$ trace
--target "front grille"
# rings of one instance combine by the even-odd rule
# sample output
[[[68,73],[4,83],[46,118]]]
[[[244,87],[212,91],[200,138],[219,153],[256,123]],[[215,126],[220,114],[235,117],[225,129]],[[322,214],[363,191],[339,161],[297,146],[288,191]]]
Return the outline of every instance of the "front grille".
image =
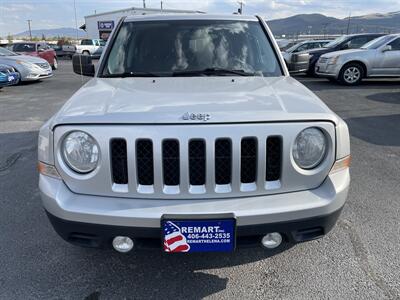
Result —
[[[142,139],[137,141],[136,146],[136,154],[137,172],[137,176],[138,184],[143,185],[154,185],[154,172],[153,161],[154,157],[153,152],[153,144],[151,140],[147,139]]]
[[[181,185],[187,184],[188,193],[206,193],[205,187],[213,188],[215,193],[228,193],[232,191],[234,176],[233,172],[241,170],[238,177],[239,184],[250,184],[254,186],[264,180],[266,183],[279,181],[281,176],[282,154],[282,139],[278,136],[273,136],[261,141],[255,137],[243,137],[237,145],[240,148],[234,162],[234,146],[231,139],[222,137],[215,139],[213,143],[208,144],[206,140],[200,139],[191,139],[185,142],[174,139],[164,139],[159,144],[150,139],[140,139],[134,140],[135,150],[131,153],[127,151],[127,143],[131,142],[118,138],[111,139],[110,143],[112,182],[118,184],[129,184],[128,169],[133,167],[134,182],[138,186],[151,186],[151,188],[137,188],[138,193],[155,193],[153,186],[158,183],[156,178],[161,178],[162,186],[171,188],[164,188],[162,192],[174,194],[180,193]],[[134,164],[128,166],[128,155],[135,155]],[[242,192],[250,191],[248,185],[241,189]],[[190,189],[189,186],[199,186],[204,188]],[[259,154],[265,153],[261,161]],[[259,167],[260,160],[264,166]],[[212,173],[207,171],[208,165]],[[259,171],[263,174],[258,178]],[[188,177],[182,179],[182,174]],[[156,155],[160,155],[158,161]],[[157,177],[160,173],[161,177]]]
[[[176,140],[165,140],[162,144],[162,150],[163,172],[163,176],[164,184],[170,186],[175,186],[179,185],[180,181],[180,171],[179,142]]]
[[[127,159],[127,147],[125,139],[113,139],[110,146],[111,150],[111,154],[112,176],[113,182],[117,184],[128,184]]]
[[[256,181],[257,165],[257,142],[256,138],[249,137],[242,139],[241,144],[241,183],[252,183]]]
[[[231,184],[232,162],[232,145],[230,140],[225,138],[226,139],[218,139],[215,143],[215,180],[216,184],[221,185]]]
[[[266,142],[267,146],[266,147],[266,181],[276,181],[280,179],[281,173],[281,165],[282,145],[282,141],[280,137],[269,137]]]
[[[77,130],[83,130],[95,138],[101,148],[101,161],[95,171],[88,175],[79,176],[71,172],[58,155],[54,163],[68,188],[75,193],[89,195],[154,201],[169,199],[174,206],[180,200],[189,205],[185,200],[194,199],[239,199],[243,197],[255,197],[315,189],[326,179],[335,160],[335,128],[332,122],[320,122],[292,122],[241,124],[218,124],[130,125],[126,124],[100,125],[69,125],[57,126],[54,131],[54,145],[60,145],[67,133]],[[324,161],[316,172],[301,172],[291,158],[291,148],[298,133],[311,126],[323,129],[330,145]],[[145,202],[138,202],[140,206],[145,207]]]
[[[189,144],[189,180],[191,185],[204,185],[206,182],[206,153],[205,142],[202,140],[192,140]]]
[[[43,69],[48,69],[50,67],[48,63],[35,63],[36,65]]]

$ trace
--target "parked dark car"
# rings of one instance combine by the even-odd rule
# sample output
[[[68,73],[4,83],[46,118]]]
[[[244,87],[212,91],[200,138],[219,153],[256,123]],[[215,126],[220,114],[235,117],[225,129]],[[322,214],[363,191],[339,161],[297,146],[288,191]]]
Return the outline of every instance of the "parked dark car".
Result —
[[[13,67],[1,64],[0,65],[0,89],[6,86],[14,85],[19,83],[20,79],[20,75],[19,74]]]
[[[56,52],[57,57],[63,57],[72,58],[76,51],[76,47],[72,45],[62,45],[64,46],[50,44],[49,46]]]
[[[47,43],[43,42],[19,42],[21,43],[16,43],[12,45],[12,47],[11,51],[21,54],[32,56],[39,57],[46,60],[49,63],[53,70],[56,70],[58,67],[58,63],[56,53]]]
[[[323,48],[311,49],[300,53],[309,53],[310,57],[309,65],[307,73],[310,75],[315,75],[315,66],[317,62],[321,55],[332,52],[337,51],[351,49],[358,49],[367,43],[385,34],[372,34],[366,33],[368,34],[359,34],[345,35],[338,38],[327,44]]]

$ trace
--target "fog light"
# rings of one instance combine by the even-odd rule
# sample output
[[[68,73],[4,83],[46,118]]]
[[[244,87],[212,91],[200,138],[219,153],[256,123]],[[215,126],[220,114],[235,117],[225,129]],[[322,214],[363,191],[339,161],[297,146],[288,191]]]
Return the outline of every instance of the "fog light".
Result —
[[[278,247],[282,242],[282,236],[280,233],[274,232],[273,233],[269,233],[267,234],[263,237],[261,242],[264,247],[269,249],[273,249]]]
[[[122,253],[126,253],[132,250],[134,243],[132,239],[128,237],[122,236],[118,236],[114,238],[112,243],[115,250]]]

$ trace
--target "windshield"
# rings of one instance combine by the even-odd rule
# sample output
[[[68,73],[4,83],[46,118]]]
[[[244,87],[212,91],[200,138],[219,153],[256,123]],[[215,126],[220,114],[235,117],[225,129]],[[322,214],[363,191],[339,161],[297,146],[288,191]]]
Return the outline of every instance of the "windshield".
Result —
[[[349,37],[345,35],[343,36],[342,36],[330,42],[323,46],[324,48],[328,48],[335,47],[340,44],[348,38]]]
[[[19,44],[14,44],[12,49],[16,52],[35,52],[36,50],[36,44],[32,43],[17,43]]]
[[[0,56],[16,56],[17,54],[4,48],[0,47]]]
[[[258,22],[236,21],[192,20],[182,21],[153,21],[127,22],[123,24],[117,35],[102,72],[103,77],[111,76],[116,77],[120,74],[130,75],[139,74],[158,76],[182,76],[231,75],[247,74],[270,76],[281,76],[282,72],[271,44],[261,26]],[[200,74],[200,70],[208,70],[204,74]]]
[[[298,43],[292,46],[286,50],[284,51],[290,53],[297,49],[298,47],[306,43],[302,42],[299,42],[301,43]]]
[[[377,49],[382,46],[389,42],[392,38],[393,40],[393,36],[389,35],[387,36],[383,36],[376,39],[372,40],[366,44],[361,47],[361,49]]]

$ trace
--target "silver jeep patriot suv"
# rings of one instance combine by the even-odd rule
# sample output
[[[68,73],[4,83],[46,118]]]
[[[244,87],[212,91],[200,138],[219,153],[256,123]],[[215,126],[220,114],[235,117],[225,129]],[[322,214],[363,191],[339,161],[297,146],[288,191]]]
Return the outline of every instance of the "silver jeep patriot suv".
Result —
[[[131,16],[122,19],[116,27],[95,70],[90,57],[77,55],[73,58],[74,72],[95,77],[86,84],[41,128],[39,136],[39,186],[44,207],[54,228],[61,237],[73,244],[91,247],[112,247],[120,252],[149,247],[157,247],[164,252],[229,252],[240,246],[255,244],[271,249],[286,243],[302,242],[321,237],[331,230],[339,216],[347,196],[350,180],[349,172],[350,154],[348,126],[307,88],[289,76],[277,45],[268,27],[260,16],[168,15]]]

